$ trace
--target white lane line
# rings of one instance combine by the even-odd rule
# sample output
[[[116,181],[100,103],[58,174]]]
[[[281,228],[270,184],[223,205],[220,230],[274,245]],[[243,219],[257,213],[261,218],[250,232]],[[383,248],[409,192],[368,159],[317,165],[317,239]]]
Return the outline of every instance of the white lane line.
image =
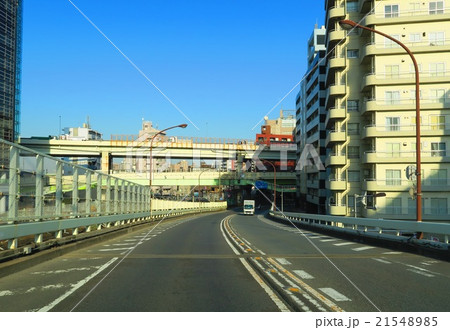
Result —
[[[129,242],[127,243],[117,243],[111,245],[113,246],[127,246],[137,244],[133,242]]]
[[[57,270],[47,271],[32,272],[31,275],[44,275],[57,274],[66,273],[74,271],[88,271],[92,269],[97,267],[79,267],[77,268],[73,268]]]
[[[5,296],[9,296],[13,295],[13,292],[9,290],[5,290],[7,291],[0,291],[0,297]]]
[[[324,239],[319,241],[323,242],[330,242],[337,241],[340,239]]]
[[[353,242],[345,242],[343,243],[337,243],[332,245],[339,246],[343,246],[357,244]]]
[[[100,273],[107,268],[119,258],[115,257],[102,266],[95,272],[90,275],[77,283],[68,291],[64,294],[46,306],[39,309],[39,312],[47,312],[54,308],[54,307],[73,293],[80,288],[89,281]]]
[[[381,254],[392,255],[398,255],[403,253],[401,252],[397,252],[394,251],[390,252],[385,252]]]
[[[303,279],[314,279],[314,277],[308,273],[302,270],[293,270],[293,274],[294,273]]]
[[[378,258],[372,258],[372,259],[381,263],[387,264],[391,264],[393,263],[386,260]]]
[[[321,291],[336,301],[350,301],[352,300],[332,288],[319,288],[320,292]]]
[[[117,248],[101,249],[97,251],[102,252],[118,251],[129,250],[134,248],[132,247],[128,247],[124,248]]]
[[[371,249],[373,249],[376,247],[368,246],[363,246],[365,247],[361,247],[352,249],[352,250],[357,252]]]
[[[280,263],[280,264],[285,265],[291,265],[291,264],[287,259],[283,258],[276,258],[274,259]]]
[[[415,273],[418,274],[428,277],[433,278],[431,277],[435,277],[435,275],[422,271],[414,269],[412,269],[408,268],[407,270]]]

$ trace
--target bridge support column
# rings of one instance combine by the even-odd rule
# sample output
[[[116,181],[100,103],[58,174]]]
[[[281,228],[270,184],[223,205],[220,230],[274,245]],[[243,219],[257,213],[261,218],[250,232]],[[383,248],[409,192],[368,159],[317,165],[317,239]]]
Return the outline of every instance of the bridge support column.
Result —
[[[102,172],[110,174],[111,168],[112,159],[110,153],[106,151],[103,151],[101,154],[101,170]]]

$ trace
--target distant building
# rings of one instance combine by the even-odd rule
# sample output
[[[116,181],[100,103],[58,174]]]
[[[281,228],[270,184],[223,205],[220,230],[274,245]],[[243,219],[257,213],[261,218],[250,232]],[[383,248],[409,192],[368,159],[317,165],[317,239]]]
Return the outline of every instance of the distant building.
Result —
[[[102,134],[96,131],[91,128],[89,123],[84,123],[82,127],[78,127],[64,128],[64,135],[61,136],[61,139],[77,141],[90,141],[95,140],[97,141],[102,140]]]
[[[325,56],[326,50],[325,43],[326,31],[325,27],[318,28],[317,25],[308,41],[308,51],[307,72],[302,82],[296,101],[296,109],[297,123],[296,132],[297,154],[297,161],[299,162],[306,148],[312,146],[320,157],[322,164],[325,164],[326,150],[325,146],[326,128],[325,93],[323,89],[325,78],[325,71],[326,65]],[[310,162],[314,165],[301,167],[297,174],[297,186],[299,203],[302,208],[308,212],[324,214],[326,210],[327,191],[325,185],[327,178],[327,173],[316,166],[314,162]]]
[[[294,116],[295,111],[287,110],[280,110],[280,118],[273,120],[269,120],[267,116],[263,119],[265,120],[264,125],[261,126],[261,133],[256,135],[256,143],[259,144],[270,145],[276,143],[294,143],[294,133],[296,121]]]
[[[9,141],[15,141],[19,138],[20,122],[20,91],[22,40],[22,0],[0,0],[0,78],[0,138]],[[9,161],[9,148],[0,147],[0,165],[7,165]]]

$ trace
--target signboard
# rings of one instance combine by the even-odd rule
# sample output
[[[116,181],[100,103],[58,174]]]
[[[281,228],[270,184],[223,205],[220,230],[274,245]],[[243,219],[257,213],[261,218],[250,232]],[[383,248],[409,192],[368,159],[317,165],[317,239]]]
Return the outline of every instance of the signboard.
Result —
[[[264,181],[256,181],[254,185],[256,187],[254,188],[261,189],[267,189],[268,187],[268,183]]]

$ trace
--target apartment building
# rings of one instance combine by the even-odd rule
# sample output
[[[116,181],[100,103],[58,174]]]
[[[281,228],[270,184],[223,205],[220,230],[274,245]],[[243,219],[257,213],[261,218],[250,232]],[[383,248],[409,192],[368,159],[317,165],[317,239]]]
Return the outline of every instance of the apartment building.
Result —
[[[332,215],[369,217],[412,220],[416,219],[416,202],[413,198],[415,186],[414,176],[409,175],[416,162],[416,131],[415,70],[410,56],[396,43],[380,35],[360,29],[345,32],[338,23],[343,19],[349,19],[391,36],[405,44],[414,55],[419,65],[420,77],[422,183],[423,201],[423,220],[449,220],[450,200],[450,26],[450,3],[445,1],[345,0],[326,0],[325,4],[326,14],[326,48],[330,54],[327,58],[325,80],[326,95],[325,99],[327,135],[325,143],[328,150],[326,166],[330,173],[325,187],[330,190],[327,212]],[[375,193],[385,192],[385,197],[374,197]]]
[[[0,138],[13,142],[17,140],[19,136],[20,126],[20,97],[21,75],[22,34],[22,0],[0,0],[0,98]],[[4,146],[0,146],[0,165],[7,166],[9,162],[9,148]]]
[[[326,31],[324,26],[320,28],[316,26],[308,42],[308,46],[307,71],[302,81],[300,91],[297,95],[296,104],[296,127],[297,159],[300,159],[305,151],[306,146],[313,147],[319,156],[322,164],[325,162],[326,151],[325,144],[326,133],[325,128],[326,114],[324,105],[325,99],[324,81],[325,77],[325,39]],[[311,165],[301,166],[297,172],[297,189],[299,192],[298,197],[302,202],[301,207],[308,212],[326,214],[326,208],[327,192],[325,189],[325,184],[327,177],[326,171],[322,171],[316,164],[317,161],[311,161]]]

